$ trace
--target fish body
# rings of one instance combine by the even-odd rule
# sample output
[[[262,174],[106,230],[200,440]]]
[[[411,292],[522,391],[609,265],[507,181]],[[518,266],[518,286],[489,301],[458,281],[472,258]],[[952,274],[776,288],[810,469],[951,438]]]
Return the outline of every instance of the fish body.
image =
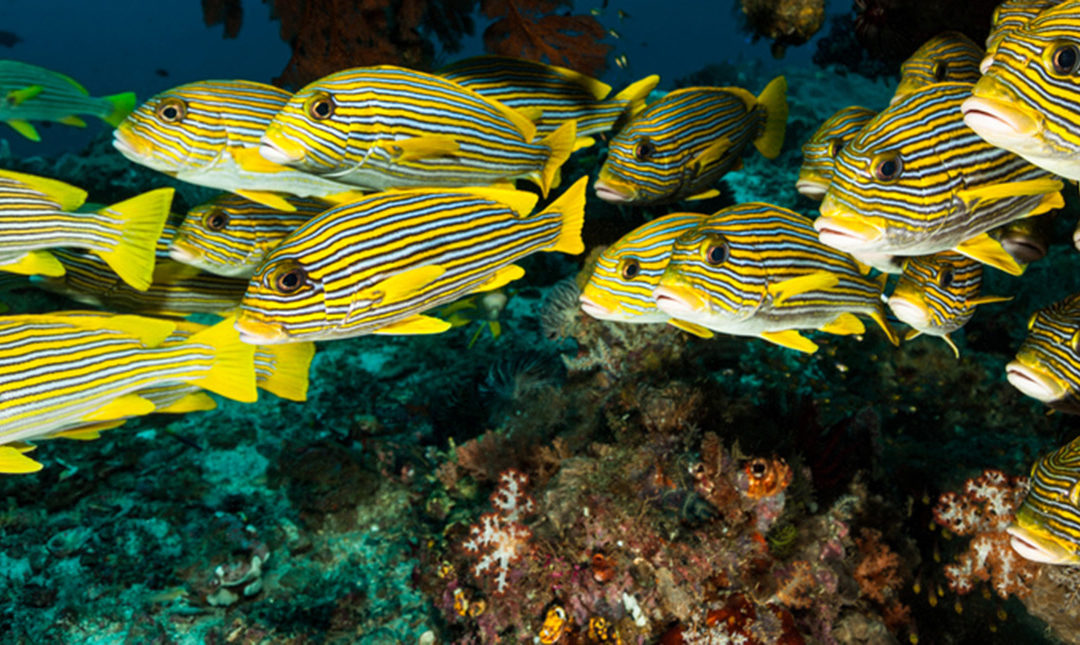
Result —
[[[600,81],[575,71],[530,60],[497,56],[478,56],[464,59],[440,69],[438,75],[525,114],[538,114],[534,121],[538,135],[547,136],[567,121],[575,121],[578,138],[609,132],[621,119],[632,117],[644,107],[647,96],[657,85],[660,77],[653,75],[636,82],[609,99],[611,87]]]
[[[34,141],[39,141],[40,137],[30,121],[51,121],[79,127],[86,127],[78,115],[94,116],[113,126],[117,126],[135,106],[136,96],[130,92],[103,97],[91,97],[85,88],[68,76],[37,66],[13,60],[0,60],[0,121],[4,121],[23,136]]]
[[[169,255],[175,260],[221,276],[247,278],[252,275],[267,253],[291,232],[316,215],[328,209],[329,205],[318,199],[290,197],[286,199],[294,209],[287,211],[281,211],[233,194],[223,194],[190,210],[185,216],[169,246]]]
[[[853,106],[842,109],[828,118],[802,147],[803,161],[795,188],[802,194],[810,198],[819,200],[823,198],[831,181],[836,157],[845,145],[877,114],[873,111],[859,106]]]
[[[454,187],[501,184],[521,178],[536,182],[544,196],[555,183],[558,169],[575,148],[576,132],[574,122],[567,122],[545,137],[536,137],[536,127],[525,115],[443,77],[392,66],[346,69],[313,82],[299,91],[281,108],[261,139],[260,153],[267,161],[292,167],[317,176],[373,190],[422,186]]]
[[[983,50],[965,35],[959,32],[948,31],[929,39],[901,64],[901,79],[891,101],[893,104],[904,96],[934,83],[949,82],[976,83],[981,75],[979,67],[984,55]]]
[[[514,261],[537,251],[583,252],[581,232],[587,178],[582,178],[543,211],[530,215],[537,199],[533,193],[482,188],[456,191],[434,189],[393,191],[374,195],[326,211],[297,229],[269,254],[249,283],[237,326],[246,342],[265,344],[343,338],[372,333],[440,333],[451,325],[421,312],[472,293],[497,289],[524,274]]]
[[[982,78],[976,84],[971,97],[962,106],[965,123],[989,143],[1009,151],[1050,172],[1072,180],[1080,179],[1080,110],[1076,107],[1080,101],[1080,87],[1075,80],[1076,69],[1080,64],[1080,2],[1070,0],[1046,9],[1024,27],[1008,31],[998,44]]]
[[[1018,554],[1032,561],[1057,565],[1080,566],[1080,437],[1041,458],[1033,464],[1027,494],[1015,514],[1013,522],[1007,529],[1012,547]]]
[[[1017,156],[986,143],[966,126],[958,108],[970,95],[972,85],[960,83],[934,84],[908,95],[876,116],[838,155],[832,181],[820,208],[821,216],[814,222],[822,242],[849,253],[879,253],[904,256],[929,255],[951,249],[1018,276],[1023,269],[986,231],[1009,222],[1062,207],[1061,182]]]
[[[871,317],[895,344],[898,340],[886,321],[882,299],[882,281],[864,277],[851,257],[820,242],[810,221],[798,213],[765,203],[748,203],[724,209],[708,217],[700,226],[677,237],[667,266],[653,295],[658,307],[673,318],[688,321],[712,330],[739,335],[756,336],[800,351],[813,352],[818,346],[798,333],[798,329],[818,329],[839,334],[861,334],[865,329],[854,313]]]
[[[711,185],[726,173],[741,166],[741,157],[748,146],[753,145],[767,158],[775,158],[780,152],[787,120],[786,82],[782,76],[769,83],[760,96],[756,97],[741,88],[719,87],[693,87],[676,90],[647,107],[628,123],[611,142],[607,159],[601,169],[595,188],[597,196],[612,203],[645,204],[670,202],[682,199],[708,196]]]
[[[260,139],[276,113],[286,105],[291,95],[286,91],[268,84],[238,80],[210,80],[185,84],[158,94],[139,106],[114,131],[114,147],[130,161],[164,173],[186,182],[236,193],[272,207],[287,211],[290,204],[277,193],[308,197],[334,198],[355,188],[265,161],[258,153]]]
[[[1057,410],[1072,414],[1080,414],[1080,294],[1075,294],[1035,312],[1028,321],[1028,334],[1013,360],[1006,365],[1006,374],[1009,382],[1026,395],[1036,399]]]

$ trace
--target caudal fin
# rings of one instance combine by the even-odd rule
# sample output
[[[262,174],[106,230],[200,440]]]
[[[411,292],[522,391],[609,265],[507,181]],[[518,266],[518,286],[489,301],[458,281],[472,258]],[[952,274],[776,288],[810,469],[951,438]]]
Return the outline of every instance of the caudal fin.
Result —
[[[101,98],[108,103],[110,107],[110,112],[100,118],[114,127],[118,126],[134,109],[136,105],[136,95],[132,92],[125,92]]]
[[[757,102],[765,111],[765,123],[762,133],[753,143],[760,153],[768,159],[775,159],[779,154],[783,144],[788,114],[788,106],[786,100],[787,83],[783,76],[779,76],[771,81],[757,98]]]
[[[577,139],[576,132],[576,122],[569,120],[539,142],[550,149],[548,159],[544,167],[540,172],[538,184],[541,190],[542,195],[546,198],[558,174],[559,169],[572,153]]]
[[[576,255],[584,252],[584,246],[581,234],[583,226],[588,177],[584,176],[577,181],[545,209],[541,213],[558,213],[562,219],[562,223],[558,237],[546,251],[556,251]]]
[[[214,325],[191,336],[185,344],[199,344],[211,346],[214,353],[210,368],[197,377],[186,381],[226,397],[243,402],[255,402],[257,397],[254,358],[256,346],[241,342],[239,332],[234,328],[235,317],[229,317]]]
[[[120,239],[112,250],[96,252],[125,283],[140,291],[148,289],[151,283],[154,269],[156,245],[169,214],[174,192],[174,188],[160,188],[142,194],[98,211],[98,213],[111,219],[112,234],[119,235]]]
[[[255,354],[255,365],[257,386],[282,398],[297,401],[306,401],[309,379],[310,364],[315,352],[314,342],[282,344],[257,348]]]

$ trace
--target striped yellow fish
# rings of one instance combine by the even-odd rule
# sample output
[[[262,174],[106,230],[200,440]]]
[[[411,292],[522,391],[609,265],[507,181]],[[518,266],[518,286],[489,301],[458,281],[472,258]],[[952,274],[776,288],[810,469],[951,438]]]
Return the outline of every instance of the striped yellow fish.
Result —
[[[194,336],[186,342],[170,346],[163,343],[176,327],[173,323],[146,318],[90,312],[59,312],[50,314],[0,317],[0,419],[0,460],[5,472],[30,472],[42,467],[24,454],[24,442],[49,437],[68,430],[92,431],[94,427],[112,427],[125,418],[154,412],[155,405],[136,392],[157,385],[180,382],[193,384],[241,401],[255,401],[254,347],[240,342],[230,318]]]
[[[667,322],[703,337],[713,336],[711,331],[684,321],[672,321],[670,316],[658,308],[652,296],[668,263],[676,238],[702,225],[710,216],[696,213],[672,213],[649,222],[635,229],[604,250],[596,261],[591,274],[579,298],[584,312],[597,319],[633,323],[658,323]]]
[[[1041,259],[1047,255],[1051,241],[1053,224],[1057,211],[1053,211],[1044,214],[1013,221],[1005,225],[992,230],[988,234],[999,242],[1004,249],[1021,265],[1026,265]]]
[[[29,121],[50,121],[78,127],[86,127],[85,123],[78,115],[94,116],[113,126],[118,125],[135,106],[136,96],[130,92],[102,97],[91,97],[84,87],[68,76],[31,64],[10,60],[0,60],[0,118],[23,136],[34,141],[40,141],[40,135]]]
[[[328,210],[299,228],[270,253],[249,284],[237,326],[246,342],[265,344],[351,337],[371,333],[439,333],[449,328],[449,323],[420,313],[471,293],[496,289],[522,276],[524,271],[513,262],[537,251],[583,252],[581,233],[587,179],[583,177],[545,209],[530,216],[537,197],[528,192],[491,189],[390,191]]]
[[[929,39],[901,64],[901,79],[890,103],[895,103],[903,97],[931,84],[945,82],[975,83],[980,77],[979,65],[984,56],[983,50],[965,35],[959,32],[948,31]]]
[[[852,106],[843,109],[828,118],[802,147],[803,161],[796,184],[797,191],[810,198],[819,200],[823,198],[831,181],[836,157],[845,145],[877,114],[873,111],[859,106]]]
[[[591,135],[609,132],[621,119],[631,118],[644,108],[646,98],[659,82],[659,76],[653,75],[634,83],[609,99],[611,87],[603,82],[572,70],[525,59],[496,56],[479,56],[460,60],[439,70],[437,74],[533,118],[538,134],[545,137],[567,121],[575,121],[579,148],[592,143]]]
[[[627,124],[611,142],[608,157],[601,169],[595,188],[597,196],[612,203],[648,204],[709,197],[718,193],[711,185],[729,171],[740,168],[743,151],[752,143],[765,158],[773,159],[780,153],[787,121],[786,82],[781,76],[769,83],[758,98],[741,88],[727,87],[691,87],[674,91],[646,108]]]
[[[748,203],[724,209],[708,217],[702,225],[677,237],[670,260],[653,294],[658,307],[674,319],[685,320],[712,330],[738,335],[755,336],[783,346],[805,352],[815,352],[818,346],[796,330],[817,329],[836,334],[862,334],[866,329],[854,313],[872,318],[895,345],[899,341],[886,321],[882,293],[883,279],[875,281],[864,277],[851,257],[821,243],[809,220],[795,212],[765,203]]]
[[[1072,414],[1080,414],[1080,294],[1075,294],[1034,313],[1028,321],[1028,334],[1017,353],[1015,359],[1006,365],[1006,374],[1009,382],[1026,395],[1036,399],[1055,409]]]
[[[1080,437],[1069,443],[1042,457],[1033,464],[1027,493],[1007,530],[1012,548],[1027,560],[1056,565],[1080,566]]]
[[[1062,207],[1061,182],[1013,154],[987,144],[964,124],[958,107],[970,96],[971,84],[941,83],[918,90],[880,113],[839,153],[833,178],[814,225],[824,243],[850,253],[881,253],[906,256],[928,255],[950,249],[1018,276],[1023,268],[986,232],[1002,224]]]
[[[1012,152],[1041,168],[1072,180],[1080,179],[1080,88],[1075,79],[1080,66],[1080,1],[1072,0],[1047,9],[1021,29],[1015,29],[1005,34],[993,54],[991,62],[962,109],[967,125],[989,143]]]
[[[103,260],[127,283],[137,289],[147,289],[154,266],[154,244],[160,235],[169,212],[174,188],[157,189],[94,212],[73,212],[85,202],[86,191],[58,181],[9,171],[0,171],[0,270],[27,275],[63,276],[64,269],[51,251],[59,247],[81,248],[92,252]]]
[[[1010,300],[1006,297],[980,295],[982,283],[982,265],[971,258],[949,251],[927,256],[910,258],[905,263],[903,271],[888,301],[888,306],[898,319],[912,327],[904,339],[909,340],[921,334],[942,337],[958,359],[960,351],[948,335],[964,326],[971,319],[977,305]]]
[[[991,30],[986,40],[986,56],[980,65],[980,72],[985,73],[991,62],[993,54],[1003,38],[1009,32],[1026,27],[1028,23],[1049,7],[1059,4],[1059,0],[1005,0],[996,7],[992,17],[992,23]]]
[[[129,160],[190,183],[229,191],[279,210],[290,210],[290,204],[279,193],[336,200],[355,188],[268,162],[259,155],[260,138],[276,113],[286,105],[291,95],[286,91],[267,84],[236,80],[212,80],[186,84],[155,95],[130,114],[114,132],[113,146]]]
[[[192,209],[187,213],[169,247],[169,254],[175,260],[221,276],[234,277],[250,277],[269,251],[284,239],[286,235],[316,215],[330,207],[322,200],[291,197],[286,199],[294,209],[283,212],[233,194],[223,194]]]
[[[343,70],[313,82],[296,93],[278,113],[262,138],[261,155],[268,161],[289,166],[322,177],[370,189],[428,186],[466,186],[502,184],[521,177],[537,183],[545,197],[556,181],[559,168],[574,149],[576,134],[574,122],[567,122],[542,139],[536,137],[536,127],[525,115],[439,76],[392,66],[381,66]]]

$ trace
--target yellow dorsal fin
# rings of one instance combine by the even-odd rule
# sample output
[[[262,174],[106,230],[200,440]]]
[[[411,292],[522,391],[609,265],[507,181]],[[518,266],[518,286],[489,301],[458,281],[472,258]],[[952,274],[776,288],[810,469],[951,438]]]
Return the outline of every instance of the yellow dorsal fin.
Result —
[[[68,115],[58,120],[58,122],[67,125],[75,127],[86,128],[86,122],[82,119],[77,116],[73,115]]]
[[[525,275],[525,270],[516,264],[512,264],[499,268],[490,278],[474,290],[479,292],[490,291],[500,288],[511,282],[518,280]]]
[[[276,173],[290,171],[294,171],[292,168],[269,161],[259,153],[259,147],[249,147],[231,146],[227,150],[238,166],[247,171],[262,173]]]
[[[43,85],[36,84],[17,90],[9,91],[6,97],[8,104],[14,106],[19,106],[24,102],[38,96],[44,89]]]
[[[30,140],[37,142],[41,140],[40,136],[32,124],[25,120],[19,119],[10,119],[6,121],[8,125],[21,135]]]
[[[995,200],[1021,196],[1028,196],[1059,192],[1063,189],[1064,185],[1061,181],[1049,178],[1041,178],[1032,180],[995,183],[961,190],[957,192],[957,197],[969,205],[979,200]],[[1060,193],[1057,197],[1060,201]]]
[[[807,353],[813,353],[817,351],[818,345],[795,330],[783,330],[785,331],[763,332],[758,335],[765,340],[784,347]]]
[[[117,420],[86,424],[48,435],[48,439],[59,438],[84,441],[93,440],[100,438],[100,432],[116,428],[125,424],[128,419],[119,419]]]
[[[174,188],[159,188],[97,211],[102,214],[115,219],[112,225],[121,239],[111,251],[95,251],[125,283],[140,291],[145,291],[151,284],[156,256],[156,245],[169,215],[174,192]]]
[[[57,202],[63,211],[74,211],[85,203],[87,196],[87,192],[81,188],[53,179],[12,171],[0,170],[0,177],[19,181],[40,192]]]
[[[441,277],[446,272],[443,266],[427,264],[407,269],[379,282],[373,289],[383,293],[381,304],[385,305],[408,299]]]
[[[249,200],[282,212],[292,212],[296,210],[295,206],[289,202],[283,197],[275,192],[241,189],[231,191]]]
[[[545,251],[560,252],[576,255],[584,252],[584,245],[581,234],[584,221],[584,214],[588,177],[587,175],[580,178],[569,188],[542,211],[543,214],[558,213],[562,218],[562,223],[558,237]]]
[[[51,277],[59,277],[65,275],[65,270],[62,264],[49,251],[38,250],[27,252],[16,260],[5,262],[0,262],[0,270],[21,275],[35,275]]]
[[[40,319],[53,321],[80,327],[86,329],[96,329],[111,330],[127,334],[137,339],[147,348],[156,347],[164,341],[176,330],[177,326],[175,322],[154,318],[132,315],[120,315],[104,312],[77,312],[77,315],[67,315],[63,312],[41,316]]]
[[[214,349],[214,356],[209,370],[192,379],[185,379],[190,383],[224,396],[242,402],[255,402],[257,398],[254,369],[254,356],[255,346],[242,342],[234,325],[235,317],[229,317],[191,336],[186,343],[208,345]]]
[[[258,348],[256,353],[257,361],[267,355],[273,364],[268,375],[258,377],[257,382],[258,387],[285,399],[302,402],[306,400],[309,383],[310,364],[315,354],[315,345],[311,342],[302,342],[276,345]]]
[[[459,151],[459,144],[453,137],[446,135],[427,135],[403,139],[399,139],[386,143],[385,146],[393,159],[398,162],[405,162],[454,155]]]
[[[678,319],[668,319],[668,324],[686,332],[701,338],[711,338],[715,336],[713,331],[705,327],[695,323]]]
[[[658,84],[660,79],[658,75],[651,75],[633,83],[622,90],[613,97],[615,101],[626,101],[627,103],[624,113],[627,119],[633,118],[638,113],[645,107],[648,95],[655,89]]]
[[[579,72],[567,68],[551,65],[547,65],[549,69],[566,79],[578,85],[588,92],[596,100],[603,100],[609,95],[612,89],[610,86],[597,79]]]
[[[9,474],[25,474],[40,471],[43,467],[41,463],[24,455],[23,452],[11,446],[0,446],[0,473]]]
[[[399,334],[406,335],[429,334],[441,333],[451,328],[450,323],[433,317],[421,315],[416,315],[400,321],[390,324],[372,332],[376,334]]]
[[[576,139],[574,143],[573,151],[575,152],[579,150],[587,148],[595,144],[595,139],[590,136],[581,136]]]
[[[818,271],[813,273],[784,280],[769,286],[768,290],[773,296],[773,305],[778,306],[788,299],[797,295],[811,291],[830,288],[838,283],[839,279],[837,275],[828,271]]]
[[[1010,301],[1013,297],[1005,296],[1001,296],[985,295],[972,298],[967,301],[967,304],[971,306],[976,306],[993,303]]]
[[[998,241],[984,233],[958,244],[953,250],[966,256],[988,265],[992,266],[1012,275],[1021,275],[1024,269],[1001,245]]]
[[[542,119],[544,112],[543,108],[539,106],[518,106],[513,109],[533,123],[537,123]]]
[[[507,106],[499,101],[488,98],[482,99],[488,101],[499,111],[511,121],[517,130],[521,133],[523,140],[527,143],[531,143],[536,135],[536,127],[534,122],[523,113]]]
[[[155,411],[155,407],[152,402],[134,393],[129,393],[114,399],[80,418],[85,422],[111,421],[149,414]]]
[[[157,413],[180,414],[192,412],[214,410],[217,406],[217,402],[205,392],[197,391],[186,395],[169,405],[155,410]]]
[[[831,322],[819,328],[820,331],[838,335],[852,335],[865,333],[865,327],[861,321],[853,314],[846,312],[841,314]]]
[[[753,143],[760,153],[768,159],[775,159],[780,153],[785,135],[788,110],[786,99],[787,84],[784,76],[779,76],[771,81],[757,98],[756,102],[765,108],[765,123],[761,134]]]
[[[720,195],[720,191],[717,189],[710,189],[685,198],[683,198],[687,201],[696,201],[714,198]]]
[[[537,183],[541,190],[542,196],[546,198],[549,191],[556,179],[559,169],[572,153],[577,138],[575,121],[567,121],[561,125],[553,132],[539,142],[542,146],[546,146],[549,150],[548,158],[543,168],[540,172]]]
[[[714,141],[691,160],[691,165],[696,164],[699,170],[703,169],[719,160],[731,147],[731,139],[725,136]]]
[[[472,187],[461,189],[463,193],[474,195],[495,201],[509,207],[518,217],[525,217],[532,213],[539,198],[534,192],[512,189],[489,187]]]

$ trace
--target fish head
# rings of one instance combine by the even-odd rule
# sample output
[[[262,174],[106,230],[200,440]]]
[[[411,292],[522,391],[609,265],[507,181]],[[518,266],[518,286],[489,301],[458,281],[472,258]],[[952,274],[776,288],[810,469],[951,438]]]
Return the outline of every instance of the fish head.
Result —
[[[1013,361],[1006,365],[1007,380],[1015,387],[1025,394],[1064,412],[1080,413],[1080,294],[1075,294],[1034,313],[1028,320],[1028,333]]]
[[[961,32],[949,31],[937,35],[929,39],[901,64],[901,79],[890,103],[895,103],[904,97],[932,84],[944,82],[959,82],[972,83],[978,80],[980,75],[979,64],[985,52]]]
[[[689,159],[687,146],[682,146],[669,131],[671,127],[661,122],[647,107],[615,136],[610,143],[607,157],[601,169],[595,187],[597,197],[611,203],[644,204],[662,202],[674,196],[684,182],[683,169]]]
[[[1047,564],[1080,565],[1080,441],[1075,440],[1039,458],[1032,466],[1027,494],[1016,513],[1013,522],[1007,529],[1013,549],[1027,559]]]
[[[176,261],[198,267],[214,274],[233,277],[250,277],[254,269],[251,258],[255,250],[255,231],[245,205],[252,203],[236,195],[225,194],[188,210],[169,246],[169,255]]]
[[[374,127],[370,122],[367,126],[357,124],[362,108],[356,99],[349,99],[351,86],[338,72],[309,84],[296,93],[273,119],[261,137],[259,151],[266,160],[315,174],[327,174],[342,170],[352,139],[363,139],[362,131]]]
[[[278,247],[267,258],[252,277],[243,298],[236,326],[245,342],[262,345],[331,338],[333,324],[329,316],[322,277],[316,268],[301,263],[289,253],[287,248]]]
[[[888,305],[898,319],[920,332],[938,336],[950,333],[963,326],[973,316],[974,308],[972,302],[979,294],[981,287],[982,265],[976,261],[960,254],[946,251],[934,255],[909,258],[904,264],[904,269],[888,301]]]
[[[803,161],[795,188],[806,197],[819,200],[823,198],[831,180],[836,159],[844,146],[856,136],[861,128],[874,116],[874,112],[858,106],[852,106],[839,111],[826,120],[802,147]]]

